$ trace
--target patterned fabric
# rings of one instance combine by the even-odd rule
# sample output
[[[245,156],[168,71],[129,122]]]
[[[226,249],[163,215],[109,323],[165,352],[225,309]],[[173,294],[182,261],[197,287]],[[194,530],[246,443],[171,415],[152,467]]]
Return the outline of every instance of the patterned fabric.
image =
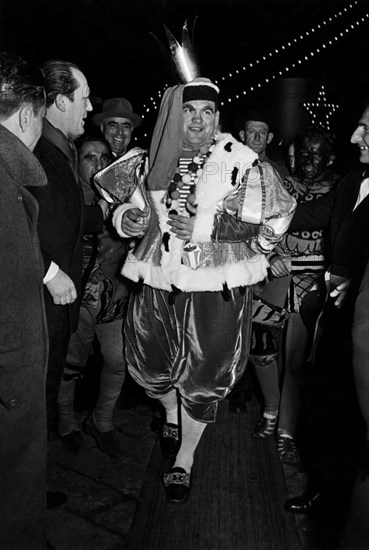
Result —
[[[136,147],[128,152],[113,163],[95,175],[94,180],[95,184],[104,198],[109,202],[121,204],[129,200],[132,196],[137,186],[137,182],[144,172],[147,155],[143,149]]]
[[[306,230],[289,233],[285,235],[283,241],[277,246],[277,251],[290,258],[291,266],[292,282],[288,298],[288,307],[290,311],[299,312],[305,295],[311,291],[318,291],[326,268],[324,253],[323,230]],[[296,200],[299,204],[316,200],[320,198],[331,190],[338,181],[339,177],[331,171],[327,170],[322,180],[314,183],[309,182],[297,176],[285,178],[282,182],[285,188]]]
[[[261,365],[271,363],[277,357],[282,330],[289,315],[286,310],[279,311],[259,300],[254,298],[252,306],[252,332],[250,352],[250,361]]]
[[[183,188],[179,189],[180,197],[178,201],[180,207],[181,213],[186,211],[186,204],[187,198],[190,192],[190,188],[194,183],[195,178],[195,174],[191,174],[191,183],[184,183]],[[188,168],[192,161],[192,158],[185,158],[181,157],[178,162],[179,171],[181,175],[188,174]],[[202,157],[204,161],[206,157]]]

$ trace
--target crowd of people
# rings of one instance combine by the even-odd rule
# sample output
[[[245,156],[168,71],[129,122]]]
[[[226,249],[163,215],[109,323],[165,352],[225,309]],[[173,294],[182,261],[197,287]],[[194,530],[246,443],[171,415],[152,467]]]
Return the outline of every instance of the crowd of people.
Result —
[[[102,109],[89,120],[91,131],[85,133],[86,118],[93,109],[87,80],[78,65],[62,60],[48,61],[39,69],[13,53],[0,53],[1,262],[0,347],[0,458],[0,548],[38,549],[46,547],[45,509],[63,504],[67,496],[47,486],[47,442],[58,436],[72,453],[83,447],[82,430],[93,436],[101,451],[115,458],[125,453],[113,423],[113,412],[125,384],[137,384],[162,407],[161,452],[173,462],[162,480],[168,502],[180,504],[190,498],[195,452],[207,424],[216,422],[218,403],[228,396],[231,412],[245,411],[247,377],[252,370],[260,390],[260,417],[253,434],[255,438],[275,437],[281,462],[297,463],[300,452],[310,477],[306,493],[285,503],[288,511],[307,514],[322,500],[337,501],[336,484],[343,465],[333,456],[338,417],[351,414],[352,403],[345,392],[351,384],[361,414],[356,416],[367,471],[369,467],[368,293],[369,165],[369,104],[365,109],[350,142],[358,146],[363,168],[342,178],[334,172],[335,149],[334,134],[320,127],[309,127],[294,139],[294,165],[281,165],[266,154],[274,135],[268,110],[255,108],[246,113],[237,137],[219,129],[219,88],[208,79],[198,77],[165,90],[149,150],[130,146],[133,131],[143,122],[126,98],[111,98],[103,102]],[[104,357],[96,403],[86,419],[75,410],[76,383],[85,375],[96,340]]]

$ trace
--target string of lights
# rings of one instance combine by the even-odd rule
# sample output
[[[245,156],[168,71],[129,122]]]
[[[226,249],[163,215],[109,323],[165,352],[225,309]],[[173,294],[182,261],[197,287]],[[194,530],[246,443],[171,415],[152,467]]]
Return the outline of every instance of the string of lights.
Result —
[[[222,106],[245,97],[247,94],[252,93],[267,85],[278,78],[282,77],[292,70],[299,67],[335,44],[369,19],[369,10],[368,10],[342,29],[329,38],[325,36],[320,45],[314,49],[308,50],[290,63],[273,74],[269,75],[258,82],[230,96],[219,104]],[[267,53],[262,57],[225,76],[225,75],[214,81],[216,84],[220,84],[236,76],[240,76],[245,71],[249,71],[257,68],[269,61],[277,56],[281,56],[298,43],[314,36],[316,38],[319,32],[323,30],[326,32],[329,25],[337,21],[359,5],[358,0],[355,0],[348,5],[325,19],[308,30],[289,40],[284,44]],[[327,110],[325,127],[329,130],[329,118],[339,106],[327,103],[324,88],[323,86],[318,95],[317,104],[313,103],[307,103],[303,105],[308,111],[312,118],[312,122],[317,120],[313,116],[315,107],[320,108],[323,104]],[[146,114],[155,109],[158,109],[162,95],[169,85],[165,84],[162,89],[152,96],[147,104],[143,105],[143,109],[145,113],[141,115],[144,119]]]
[[[236,69],[235,74],[239,75],[244,71],[255,68],[259,64],[266,62],[276,54],[281,54],[286,53],[288,49],[297,44],[299,41],[311,36],[314,33],[322,29],[326,26],[343,16],[358,5],[358,0],[356,0],[346,7],[324,20],[319,24],[307,31],[291,39],[280,47],[268,52],[261,58],[249,63],[249,64],[242,67],[242,69]],[[217,84],[225,80],[234,76],[232,72],[227,75],[222,77],[218,80],[213,81]]]
[[[369,18],[369,13],[366,13],[355,21],[355,22],[344,28],[344,30],[339,32],[329,39],[325,39],[325,41],[320,44],[320,46],[302,56],[294,62],[279,71],[275,74],[273,74],[265,78],[263,82],[259,82],[237,93],[233,96],[229,96],[226,101],[222,101],[220,105],[225,105],[227,101],[230,102],[234,99],[238,100],[243,96],[247,95],[247,93],[260,89],[263,85],[268,84],[275,79],[283,76],[291,70],[308,61],[317,54],[326,49],[354,30]]]

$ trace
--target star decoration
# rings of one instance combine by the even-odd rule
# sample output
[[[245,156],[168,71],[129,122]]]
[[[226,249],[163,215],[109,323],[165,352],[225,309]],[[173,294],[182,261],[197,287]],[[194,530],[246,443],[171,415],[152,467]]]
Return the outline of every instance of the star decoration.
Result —
[[[312,125],[319,126],[326,130],[330,131],[330,118],[339,107],[339,105],[330,103],[327,102],[324,86],[322,84],[318,94],[318,99],[314,102],[304,102],[303,106],[309,114]]]

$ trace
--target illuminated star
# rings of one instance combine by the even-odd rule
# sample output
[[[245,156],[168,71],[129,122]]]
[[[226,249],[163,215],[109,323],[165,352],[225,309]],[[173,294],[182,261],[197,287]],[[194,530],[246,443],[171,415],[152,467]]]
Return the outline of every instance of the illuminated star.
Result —
[[[318,97],[316,102],[305,102],[302,104],[308,113],[310,117],[311,123],[312,125],[319,126],[326,130],[330,131],[330,118],[339,107],[339,105],[330,103],[327,102],[324,86],[322,84],[318,93]]]

